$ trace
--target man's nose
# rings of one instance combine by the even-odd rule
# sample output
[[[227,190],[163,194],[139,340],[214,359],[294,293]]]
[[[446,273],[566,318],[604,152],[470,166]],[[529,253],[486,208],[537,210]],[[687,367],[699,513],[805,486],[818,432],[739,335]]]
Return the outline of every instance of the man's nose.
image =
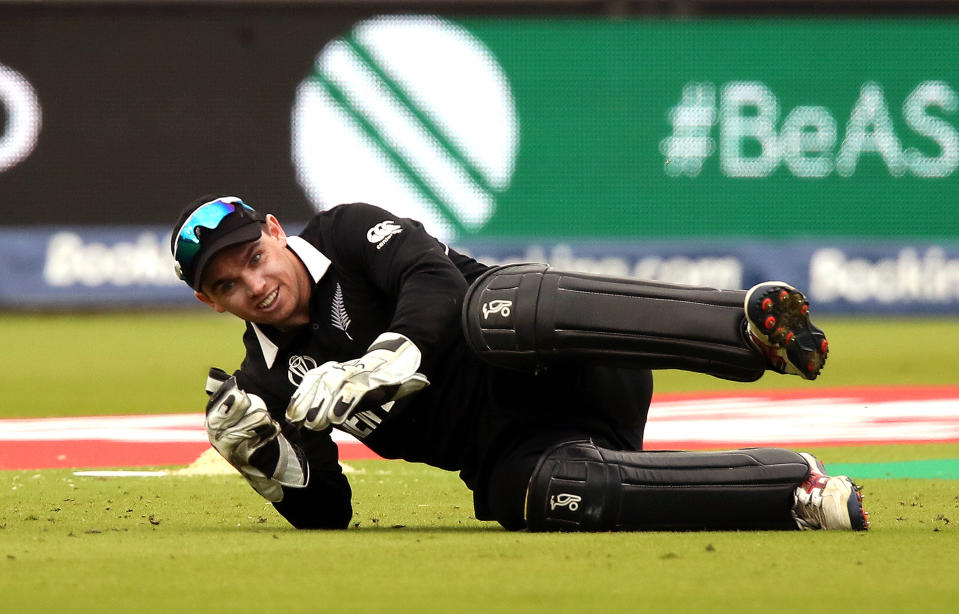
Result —
[[[256,296],[260,294],[265,290],[266,284],[265,278],[261,275],[255,272],[246,272],[244,276],[244,282],[251,296]]]

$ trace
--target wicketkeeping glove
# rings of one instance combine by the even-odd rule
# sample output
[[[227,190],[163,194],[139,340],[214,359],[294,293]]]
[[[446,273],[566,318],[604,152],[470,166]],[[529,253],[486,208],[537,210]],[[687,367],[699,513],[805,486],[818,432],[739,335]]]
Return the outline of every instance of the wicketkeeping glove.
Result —
[[[421,361],[421,353],[414,343],[401,334],[388,332],[380,335],[361,358],[345,362],[328,362],[307,372],[291,399],[286,411],[286,420],[295,425],[302,425],[314,431],[343,424],[355,412],[371,405],[382,405],[420,390],[430,384],[425,376],[417,372]]]
[[[215,371],[225,376],[224,372],[214,369],[208,381],[208,390],[211,396],[206,408],[206,429],[210,443],[222,456],[246,478],[257,492],[270,501],[277,502],[283,499],[282,486],[301,487],[306,485],[308,477],[308,464],[302,462],[290,443],[280,432],[280,425],[269,415],[265,403],[259,396],[247,393],[238,387],[235,377],[230,377],[221,383],[216,382]]]

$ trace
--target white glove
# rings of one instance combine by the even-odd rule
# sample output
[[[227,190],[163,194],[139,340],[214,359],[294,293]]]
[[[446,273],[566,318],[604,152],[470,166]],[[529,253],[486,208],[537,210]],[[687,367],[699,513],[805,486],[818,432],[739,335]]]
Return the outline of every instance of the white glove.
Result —
[[[307,482],[306,463],[301,462],[293,447],[280,431],[280,426],[269,414],[263,400],[257,395],[249,394],[238,388],[235,377],[230,377],[213,390],[206,411],[206,429],[210,443],[228,462],[238,470],[263,497],[274,502],[282,501],[283,495],[282,486],[303,487]],[[265,471],[253,465],[250,460],[254,453],[270,445],[279,446],[270,456],[276,458],[276,466]]]
[[[417,371],[421,361],[421,353],[412,341],[400,334],[387,332],[377,338],[363,357],[342,363],[331,361],[307,372],[291,399],[286,411],[286,419],[294,425],[303,425],[312,430],[323,430],[332,425],[342,425],[360,406],[372,404],[381,405],[408,395],[429,385],[427,378]]]

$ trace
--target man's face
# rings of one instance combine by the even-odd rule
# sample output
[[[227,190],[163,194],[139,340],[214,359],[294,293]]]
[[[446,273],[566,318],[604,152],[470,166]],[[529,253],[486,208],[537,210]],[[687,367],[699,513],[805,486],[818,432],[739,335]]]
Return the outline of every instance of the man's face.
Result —
[[[219,312],[228,312],[250,322],[275,326],[279,328],[290,328],[307,323],[310,283],[306,269],[295,255],[287,249],[286,236],[275,216],[267,215],[263,234],[258,240],[229,247],[217,253],[206,266],[197,298]]]

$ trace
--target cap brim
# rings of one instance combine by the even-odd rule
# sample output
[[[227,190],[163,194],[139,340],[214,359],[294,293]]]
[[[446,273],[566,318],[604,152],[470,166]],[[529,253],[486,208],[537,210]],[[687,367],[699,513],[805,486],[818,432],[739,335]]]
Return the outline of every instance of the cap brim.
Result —
[[[262,235],[262,222],[258,223],[246,224],[229,232],[218,238],[208,245],[203,246],[200,253],[194,270],[192,287],[196,290],[200,290],[201,283],[206,266],[211,258],[224,249],[239,244],[255,241]]]

